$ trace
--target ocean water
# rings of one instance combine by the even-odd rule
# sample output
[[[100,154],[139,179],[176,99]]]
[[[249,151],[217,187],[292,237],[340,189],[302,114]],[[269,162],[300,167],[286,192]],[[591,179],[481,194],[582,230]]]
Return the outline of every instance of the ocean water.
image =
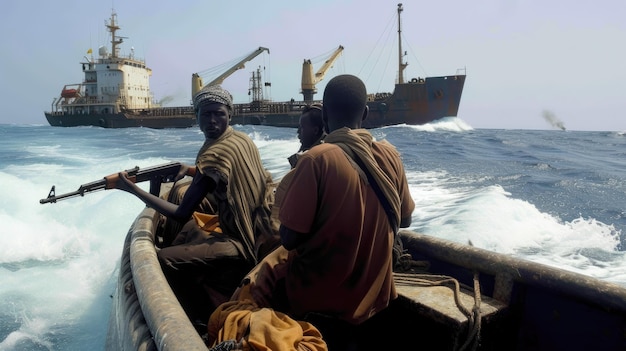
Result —
[[[56,195],[77,190],[80,185],[135,166],[143,167],[173,161],[193,162],[204,136],[196,128],[167,130],[137,128],[113,130],[87,127],[56,128],[45,125],[0,125],[0,350],[104,350],[108,317],[123,240],[131,224],[144,205],[131,195],[115,190],[100,191],[50,204],[39,203],[56,184]],[[396,126],[370,130],[377,139],[388,139],[402,153],[411,192],[416,203],[411,229],[430,235],[460,242],[565,269],[626,286],[626,134],[622,132],[592,132],[549,130],[504,130],[474,129],[459,119],[450,118],[423,126]],[[287,157],[300,147],[294,130],[259,126],[235,126],[255,139],[268,169],[277,180],[288,171]]]

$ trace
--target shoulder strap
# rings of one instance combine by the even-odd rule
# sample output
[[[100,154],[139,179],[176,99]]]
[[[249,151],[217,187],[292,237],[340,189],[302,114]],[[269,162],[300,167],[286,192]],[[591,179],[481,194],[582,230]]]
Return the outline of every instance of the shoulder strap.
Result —
[[[378,184],[367,168],[362,161],[357,155],[353,155],[353,159],[362,170],[365,174],[368,180],[380,201],[384,209],[387,214],[390,224],[395,234],[397,234],[399,227],[397,221],[396,216],[389,202],[389,201],[383,193]]]
[[[402,257],[404,253],[403,242],[398,234],[399,226],[397,222],[396,216],[387,198],[382,191],[376,181],[362,161],[357,155],[354,155],[353,161],[358,165],[366,176],[388,216],[388,219],[393,231],[392,262],[394,271],[402,266]]]

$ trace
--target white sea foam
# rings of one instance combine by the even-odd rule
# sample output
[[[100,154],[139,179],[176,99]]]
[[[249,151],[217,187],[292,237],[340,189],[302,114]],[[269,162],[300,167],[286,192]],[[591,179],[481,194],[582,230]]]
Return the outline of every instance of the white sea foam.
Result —
[[[144,204],[134,197],[118,190],[101,191],[51,204],[39,204],[55,183],[57,194],[73,191],[80,185],[124,169],[149,166],[177,160],[191,163],[204,138],[197,129],[155,131],[146,129],[106,130],[95,128],[56,128],[42,127],[17,128],[11,132],[29,135],[18,141],[0,140],[4,153],[0,159],[0,283],[0,350],[30,349],[75,350],[103,348],[110,304],[124,237]],[[604,135],[554,132],[546,138],[539,132],[474,131],[468,144],[480,146],[476,150],[498,148],[511,162],[496,161],[502,168],[493,167],[484,155],[468,160],[474,153],[463,148],[466,127],[461,120],[448,121],[444,119],[429,127],[399,126],[374,130],[377,135],[413,138],[402,150],[412,165],[407,171],[410,191],[416,203],[411,230],[467,244],[470,239],[475,246],[582,273],[626,286],[626,264],[623,252],[618,250],[623,222],[623,180],[617,171],[624,161],[602,148],[595,154],[611,162],[597,173],[613,172],[601,182],[586,187],[579,175],[589,170],[575,163],[551,167],[553,157],[563,162],[569,140],[552,141],[553,137],[568,138],[589,147],[605,142]],[[277,181],[290,169],[286,158],[300,147],[294,130],[247,126],[242,129],[253,138],[268,169]],[[525,187],[533,176],[562,179],[552,194],[563,195],[557,200],[579,206],[573,216],[564,219],[539,208],[550,208],[550,196],[543,196],[545,188]],[[538,160],[528,167],[517,158],[519,148]],[[623,138],[610,134],[611,149],[620,150]],[[551,140],[552,152],[542,156],[542,140]],[[525,199],[519,187],[542,195]],[[601,222],[597,206],[612,210]],[[435,131],[460,131],[451,138]],[[607,204],[603,207],[593,197],[598,192]],[[498,174],[482,170],[483,162]],[[423,163],[435,164],[438,168],[424,169]],[[504,142],[480,144],[495,139]],[[421,133],[430,128],[436,133]],[[555,175],[563,167],[567,172]],[[587,138],[595,142],[585,144]]]
[[[403,126],[419,131],[435,132],[436,131],[449,131],[454,132],[469,131],[475,129],[460,118],[454,117],[445,117],[430,123],[423,125],[403,125]]]
[[[3,224],[0,237],[0,297],[0,320],[10,318],[17,328],[0,342],[0,350],[24,349],[34,347],[48,349],[81,349],[80,344],[73,344],[73,338],[55,345],[51,344],[50,333],[74,333],[77,329],[76,325],[89,312],[88,318],[99,320],[100,324],[87,332],[103,346],[110,303],[110,296],[114,290],[112,275],[119,261],[124,236],[136,216],[144,205],[132,196],[118,191],[102,191],[82,197],[70,198],[54,204],[40,204],[38,199],[45,198],[52,182],[58,182],[57,194],[76,190],[80,184],[95,180],[117,169],[129,168],[126,160],[115,163],[79,167],[67,172],[66,167],[48,167],[32,165],[27,167],[30,177],[26,179],[0,171],[0,202],[0,220]],[[144,160],[137,163],[155,164],[162,160]],[[100,299],[102,306],[91,306]]]
[[[554,216],[540,211],[532,204],[526,201],[513,198],[501,186],[493,186],[473,188],[466,186],[457,186],[459,182],[451,179],[447,182],[445,174],[426,172],[422,174],[408,174],[411,183],[420,184],[411,186],[411,192],[416,203],[412,228],[423,233],[465,244],[471,242],[474,246],[492,251],[516,256],[560,268],[624,284],[626,258],[622,252],[617,251],[620,241],[620,233],[612,226],[593,219],[578,218],[570,222],[565,222]]]

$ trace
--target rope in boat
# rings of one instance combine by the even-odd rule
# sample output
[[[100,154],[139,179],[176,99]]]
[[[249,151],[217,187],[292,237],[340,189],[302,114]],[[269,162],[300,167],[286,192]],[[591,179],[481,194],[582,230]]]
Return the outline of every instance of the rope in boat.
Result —
[[[209,349],[209,351],[238,351],[243,350],[242,341],[237,342],[237,341],[233,339],[231,340],[226,340]]]
[[[460,350],[465,350],[471,344],[471,350],[476,350],[478,346],[480,338],[481,322],[482,321],[480,308],[481,306],[481,297],[479,279],[479,274],[475,270],[473,279],[474,285],[474,300],[475,302],[472,311],[472,316],[471,325],[468,318],[468,336],[465,343],[461,346]]]
[[[446,286],[451,288],[454,293],[454,299],[458,309],[468,318],[468,328],[466,340],[461,346],[457,348],[458,340],[455,340],[455,349],[459,351],[472,350],[476,350],[478,346],[480,338],[481,320],[481,312],[480,308],[481,302],[481,297],[478,271],[474,273],[473,281],[474,285],[474,307],[470,310],[464,306],[460,299],[461,294],[460,289],[460,284],[457,279],[449,276],[424,273],[410,273],[394,272],[395,281],[400,284],[414,285],[427,287],[440,286]],[[415,266],[424,266],[423,261],[414,261]]]

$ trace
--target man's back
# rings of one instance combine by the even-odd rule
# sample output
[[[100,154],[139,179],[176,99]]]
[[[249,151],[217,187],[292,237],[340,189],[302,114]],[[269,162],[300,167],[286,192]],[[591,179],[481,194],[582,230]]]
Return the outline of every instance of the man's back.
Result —
[[[308,236],[305,242],[292,251],[290,257],[291,264],[287,280],[287,291],[293,313],[302,314],[311,311],[332,315],[356,324],[361,322],[388,305],[389,300],[397,297],[392,282],[392,262],[390,253],[393,243],[393,234],[385,211],[372,187],[368,185],[365,176],[359,173],[342,149],[337,145],[326,143],[313,148],[303,155],[292,175],[298,180],[291,185],[281,206],[281,224]],[[376,160],[398,190],[402,200],[410,198],[401,161],[395,149],[389,144],[373,142],[372,152]],[[410,212],[413,208],[409,206],[406,210]]]

